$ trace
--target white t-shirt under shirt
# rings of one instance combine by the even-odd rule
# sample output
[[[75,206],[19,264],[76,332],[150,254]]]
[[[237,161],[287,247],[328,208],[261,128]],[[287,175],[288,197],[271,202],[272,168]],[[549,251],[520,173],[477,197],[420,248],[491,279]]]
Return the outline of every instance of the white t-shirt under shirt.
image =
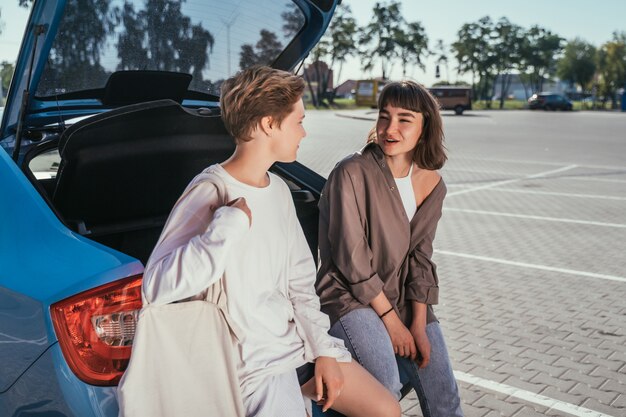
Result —
[[[242,210],[231,207],[219,207],[208,227],[199,220],[209,207],[217,203],[218,198],[216,188],[210,183],[202,184],[202,173],[193,181],[200,181],[193,191],[181,198],[176,205],[176,210],[190,214],[187,221],[183,219],[171,234],[183,236],[182,241],[174,236],[165,240],[181,242],[175,247],[166,244],[156,247],[144,271],[144,294],[150,303],[165,304],[197,295],[223,275],[229,313],[235,322],[243,331],[244,339],[239,348],[240,357],[238,369],[244,398],[266,376],[280,374],[294,369],[321,356],[330,356],[342,361],[350,361],[350,355],[341,340],[328,335],[329,319],[320,309],[319,299],[314,290],[315,265],[297,217],[289,189],[282,179],[269,172],[269,186],[260,188],[241,183],[219,165],[212,165],[206,171],[210,170],[225,182],[228,200],[244,196],[252,214],[252,226]]]
[[[414,164],[411,163],[408,175],[405,177],[398,178],[394,178],[406,213],[409,221],[410,222],[414,216],[417,209],[417,205],[414,192],[411,178]]]

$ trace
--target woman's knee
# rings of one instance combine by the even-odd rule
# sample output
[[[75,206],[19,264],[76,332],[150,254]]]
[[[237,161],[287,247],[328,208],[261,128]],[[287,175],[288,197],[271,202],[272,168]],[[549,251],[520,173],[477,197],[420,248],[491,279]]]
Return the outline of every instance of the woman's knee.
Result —
[[[402,412],[399,402],[390,396],[388,400],[380,402],[374,410],[373,408],[371,415],[379,417],[400,417]]]

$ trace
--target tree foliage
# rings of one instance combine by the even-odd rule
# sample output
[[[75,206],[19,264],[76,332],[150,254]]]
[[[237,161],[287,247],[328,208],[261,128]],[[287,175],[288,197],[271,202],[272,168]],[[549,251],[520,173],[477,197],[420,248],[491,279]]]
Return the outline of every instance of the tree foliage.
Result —
[[[335,80],[336,80],[335,87],[339,85],[343,65],[348,57],[358,54],[358,48],[355,41],[359,29],[349,6],[340,4],[337,8],[328,28],[321,40],[312,51],[310,55],[310,65],[304,74],[312,97],[313,104],[317,107],[324,104],[324,99],[328,99],[332,103],[334,93],[328,94],[331,73],[336,75]],[[317,87],[313,88],[312,82],[308,74],[310,71],[314,71],[317,82]],[[330,65],[322,65],[321,60],[327,60]],[[335,68],[338,63],[339,69],[335,73]]]
[[[358,55],[358,48],[355,41],[359,28],[352,14],[351,8],[347,5],[339,5],[336,10],[327,32],[329,36],[328,43],[328,51],[330,58],[330,66],[332,70],[337,62],[340,65],[336,80],[339,83],[342,67],[348,57]]]
[[[278,39],[276,34],[263,28],[260,32],[260,38],[254,46],[250,44],[245,44],[241,46],[240,57],[240,68],[242,69],[247,68],[253,65],[269,65],[276,59],[283,49],[283,46]]]
[[[503,17],[493,26],[492,39],[491,47],[494,59],[494,69],[496,76],[500,81],[500,109],[504,108],[504,100],[508,94],[513,70],[518,69],[521,62],[522,44],[525,36],[523,28],[510,22],[507,18]]]
[[[153,70],[185,72],[194,75],[192,89],[205,90],[208,82],[202,79],[202,70],[207,69],[214,42],[212,34],[200,25],[191,24],[191,19],[182,12],[182,0],[145,0],[143,9],[136,11],[133,3],[128,1],[120,7],[112,7],[109,0],[69,0],[66,5],[62,23],[51,50],[38,90],[39,95],[48,95],[60,93],[56,88],[61,87],[69,91],[81,89],[86,85],[104,85],[110,74],[102,65],[101,60],[106,58],[107,42],[117,42],[116,46],[118,61],[116,70]]]
[[[0,80],[2,89],[5,93],[7,91],[14,71],[14,64],[7,61],[3,61],[0,65]]]
[[[476,22],[464,24],[457,33],[457,40],[451,46],[458,64],[457,71],[461,74],[471,73],[472,81],[473,97],[484,98],[488,96],[487,92],[490,86],[491,80],[493,76],[494,56],[491,50],[491,40],[494,24],[489,16],[484,16]]]
[[[114,18],[109,9],[109,0],[74,0],[67,3],[62,25],[56,37],[48,59],[49,61],[43,74],[39,92],[46,96],[64,92],[55,90],[57,86],[62,86],[69,90],[73,90],[85,85],[90,85],[95,82],[104,85],[108,76],[100,61],[108,34],[112,32],[114,25]],[[50,90],[46,90],[44,86],[50,86]]]
[[[556,72],[556,66],[557,58],[563,50],[563,44],[564,40],[559,36],[544,28],[534,25],[525,34],[522,45],[519,68],[522,79],[526,78],[529,81],[531,90],[535,92],[543,91],[543,84],[545,79],[553,76]]]
[[[374,6],[372,20],[362,29],[360,34],[359,45],[364,48],[361,50],[362,66],[363,70],[368,71],[372,70],[377,61],[380,61],[381,74],[383,79],[387,78],[391,71],[391,66],[396,58],[399,56],[396,36],[400,31],[402,24],[404,20],[401,14],[401,4],[397,1],[393,0],[388,3],[377,2]]]
[[[286,38],[291,38],[295,36],[299,31],[305,23],[305,19],[302,12],[295,3],[290,2],[286,4],[287,9],[281,13],[281,17],[283,20],[283,24],[282,28]]]
[[[133,5],[127,1],[118,13],[118,18],[124,25],[124,31],[118,36],[118,55],[119,59],[118,70],[148,68],[165,71],[174,71],[192,74],[194,78],[192,88],[201,89],[206,87],[203,82],[202,71],[209,66],[209,56],[213,49],[214,39],[211,33],[199,24],[193,25],[190,18],[182,13],[182,6],[183,0],[146,0],[146,8],[136,13]]]
[[[615,32],[611,41],[605,43],[598,49],[596,57],[599,77],[599,92],[605,99],[610,99],[612,104],[612,108],[617,108],[617,90],[621,88],[626,88],[626,32],[619,33]]]
[[[402,25],[395,29],[395,41],[398,48],[398,54],[402,67],[402,71],[403,77],[406,77],[407,69],[408,65],[414,65],[424,70],[425,66],[422,59],[429,54],[428,43],[428,38],[423,27],[420,22],[411,22]]]
[[[591,44],[586,42],[579,37],[568,42],[565,47],[563,56],[559,61],[557,65],[557,73],[560,78],[568,82],[573,86],[578,85],[584,90],[588,87],[593,77],[596,70],[596,48]]]

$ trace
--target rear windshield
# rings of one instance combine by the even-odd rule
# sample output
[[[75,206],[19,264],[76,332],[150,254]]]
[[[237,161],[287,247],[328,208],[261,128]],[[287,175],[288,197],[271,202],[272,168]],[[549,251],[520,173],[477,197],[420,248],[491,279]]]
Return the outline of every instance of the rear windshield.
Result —
[[[188,73],[194,76],[189,89],[219,96],[219,86],[224,79],[241,69],[256,64],[271,64],[304,25],[304,17],[300,9],[289,0],[279,1],[241,0],[236,1],[212,0],[69,0],[36,94],[39,97],[49,97],[84,90],[103,88],[112,72],[120,70],[156,70]]]

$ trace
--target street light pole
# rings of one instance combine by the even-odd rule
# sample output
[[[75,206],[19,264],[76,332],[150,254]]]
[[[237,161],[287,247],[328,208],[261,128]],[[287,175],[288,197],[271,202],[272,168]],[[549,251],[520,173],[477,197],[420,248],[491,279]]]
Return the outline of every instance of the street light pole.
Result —
[[[234,23],[238,16],[239,15],[234,15],[232,19],[230,21],[226,22],[226,21],[222,19],[223,24],[226,26],[227,32],[227,73],[228,71],[227,77],[231,77],[231,59],[230,52],[231,54],[230,41],[230,29],[231,27]]]

